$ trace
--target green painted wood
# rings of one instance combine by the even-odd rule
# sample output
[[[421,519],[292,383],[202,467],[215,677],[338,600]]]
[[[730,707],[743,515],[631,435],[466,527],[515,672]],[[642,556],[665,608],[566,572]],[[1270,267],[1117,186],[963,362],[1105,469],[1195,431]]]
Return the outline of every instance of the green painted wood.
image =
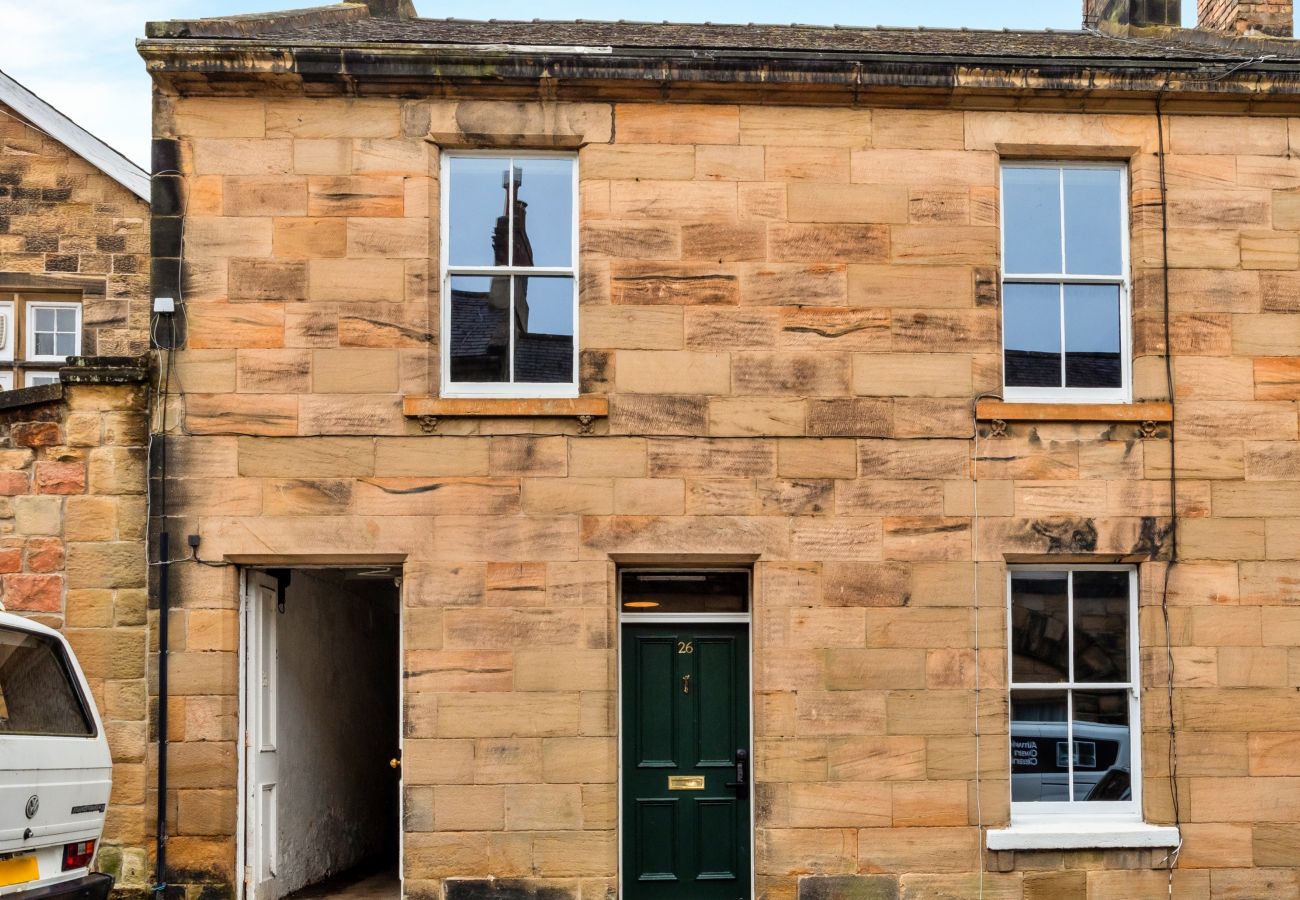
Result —
[[[752,753],[749,746],[750,711],[748,625],[628,625],[623,627],[622,663],[623,897],[627,900],[750,900],[751,845],[749,791],[727,786],[736,781],[737,751],[747,753],[747,780],[752,783]],[[669,790],[670,777],[704,777],[704,790]]]

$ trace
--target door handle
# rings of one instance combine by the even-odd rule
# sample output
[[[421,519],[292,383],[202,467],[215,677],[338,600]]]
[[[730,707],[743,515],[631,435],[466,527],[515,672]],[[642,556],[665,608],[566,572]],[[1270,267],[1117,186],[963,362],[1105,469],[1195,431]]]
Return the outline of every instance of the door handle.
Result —
[[[749,758],[748,750],[740,749],[736,751],[736,782],[726,783],[726,787],[747,791],[749,785],[747,777],[747,765]]]
[[[391,769],[398,770],[401,766],[401,760],[396,757],[390,759],[389,764]]]

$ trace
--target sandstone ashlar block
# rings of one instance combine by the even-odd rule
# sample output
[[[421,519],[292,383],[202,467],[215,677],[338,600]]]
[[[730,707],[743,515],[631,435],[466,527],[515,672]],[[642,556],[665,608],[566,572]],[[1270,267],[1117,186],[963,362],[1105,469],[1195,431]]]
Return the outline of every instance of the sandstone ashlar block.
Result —
[[[577,147],[584,144],[603,144],[612,141],[614,114],[611,104],[521,101],[517,102],[462,100],[409,104],[404,111],[404,132],[407,137],[423,139],[427,136],[443,146],[499,147],[532,146]]]
[[[305,177],[273,176],[228,176],[224,181],[222,194],[223,202],[223,215],[227,217],[294,216],[305,215],[307,203],[307,181]]]
[[[800,397],[822,397],[847,395],[849,386],[849,359],[846,355],[830,353],[742,353],[731,356],[732,389],[735,394],[755,396],[792,395]]]
[[[709,403],[709,434],[726,437],[751,436],[802,435],[805,429],[805,402],[797,399],[775,399],[759,398],[742,400],[737,398],[712,398]]]
[[[616,104],[614,108],[618,143],[691,144],[724,145],[738,143],[740,128],[740,110],[735,106],[674,104],[672,108],[655,104],[629,104]]]
[[[658,180],[690,180],[696,176],[696,148],[689,144],[637,144],[620,142],[616,144],[591,144],[582,148],[579,154],[580,177],[584,179],[622,179],[630,172],[635,172],[642,177]]]
[[[906,187],[898,185],[861,185],[825,184],[813,182],[792,182],[788,189],[787,209],[789,222],[906,224],[909,220],[909,199]]]
[[[610,183],[610,214],[620,220],[664,219],[688,221],[720,221],[735,220],[737,213],[737,188],[734,182],[700,182],[639,180],[635,181],[620,180]]]
[[[710,180],[756,182],[763,180],[764,166],[764,146],[700,145],[695,148],[695,169],[694,178],[702,180]]]
[[[325,257],[340,257],[346,254],[346,220],[341,218],[305,217],[278,217],[273,219],[272,243],[274,256],[283,258],[306,259]]]
[[[905,396],[950,397],[956,395],[964,396],[970,394],[972,382],[971,355],[958,353],[932,353],[853,354],[853,391],[860,396]]]
[[[193,173],[197,175],[285,175],[293,171],[293,141],[283,139],[212,138],[191,141]]]
[[[863,264],[884,262],[889,258],[892,229],[886,226],[861,224],[791,224],[782,226],[772,226],[768,232],[768,258],[773,261]]]
[[[625,351],[620,353],[616,373],[616,383],[619,391],[632,393],[727,394],[731,389],[731,361],[728,354],[685,351]]]
[[[404,181],[398,176],[358,176],[326,177],[308,178],[308,216],[400,217],[404,214]]]
[[[334,98],[313,97],[302,99],[278,99],[266,105],[266,134],[270,138],[283,137],[316,139],[327,138],[396,138],[400,130],[400,110],[398,105],[384,99]]]

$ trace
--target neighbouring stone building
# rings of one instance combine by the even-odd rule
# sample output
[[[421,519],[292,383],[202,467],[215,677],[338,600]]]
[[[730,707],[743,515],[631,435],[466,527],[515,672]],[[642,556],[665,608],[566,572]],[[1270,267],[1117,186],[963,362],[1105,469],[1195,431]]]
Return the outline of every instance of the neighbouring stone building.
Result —
[[[114,761],[112,804],[97,864],[126,888],[144,889],[153,839],[146,813],[149,714],[145,470],[149,429],[148,346],[150,295],[150,187],[148,174],[0,71],[0,600],[5,608],[62,629],[75,648],[106,727]]]
[[[1288,38],[1291,3],[1202,2],[1202,29],[1180,29],[1178,0],[1088,0],[1077,33],[568,22],[471,22],[417,18],[406,0],[371,0],[268,16],[153,23],[139,49],[155,82],[155,295],[177,297],[165,528],[193,560],[170,565],[167,896],[273,898],[360,863],[429,900],[965,898],[1228,898],[1296,896],[1300,875],[1300,48]]]

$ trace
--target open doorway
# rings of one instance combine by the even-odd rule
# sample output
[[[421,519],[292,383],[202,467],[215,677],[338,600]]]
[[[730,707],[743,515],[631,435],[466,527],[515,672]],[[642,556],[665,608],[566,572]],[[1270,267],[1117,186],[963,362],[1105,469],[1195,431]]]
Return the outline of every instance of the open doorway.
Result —
[[[246,900],[304,900],[321,897],[349,900],[397,900],[400,896],[400,602],[398,568],[249,569],[245,577],[246,751],[245,768]]]

